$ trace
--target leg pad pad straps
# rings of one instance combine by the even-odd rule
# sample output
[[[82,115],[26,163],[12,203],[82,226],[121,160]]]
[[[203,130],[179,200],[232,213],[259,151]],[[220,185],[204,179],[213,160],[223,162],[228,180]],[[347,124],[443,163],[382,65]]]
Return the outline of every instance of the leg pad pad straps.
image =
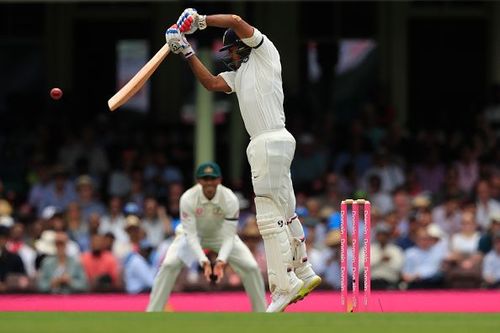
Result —
[[[280,213],[280,211],[276,205],[271,199],[264,197],[256,197],[255,201],[257,213],[257,222],[260,233],[264,241],[270,286],[285,291],[291,290],[289,274],[292,266],[292,254],[289,239],[286,228],[286,222]]]

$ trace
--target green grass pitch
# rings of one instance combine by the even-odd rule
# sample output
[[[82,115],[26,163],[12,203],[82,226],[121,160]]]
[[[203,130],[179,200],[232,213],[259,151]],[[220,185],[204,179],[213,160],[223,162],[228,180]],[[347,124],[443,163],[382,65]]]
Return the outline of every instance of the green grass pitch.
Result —
[[[68,312],[5,312],[0,314],[0,332],[19,333],[91,333],[95,332],[112,333],[141,333],[158,332],[167,333],[171,332],[224,333],[268,333],[291,332],[318,333],[326,332],[337,333],[374,333],[378,332],[389,333],[393,332],[402,333],[459,333],[500,332],[500,314],[442,314],[352,313],[341,314],[337,313],[293,313],[271,314],[237,313],[148,313],[88,312],[84,313]]]

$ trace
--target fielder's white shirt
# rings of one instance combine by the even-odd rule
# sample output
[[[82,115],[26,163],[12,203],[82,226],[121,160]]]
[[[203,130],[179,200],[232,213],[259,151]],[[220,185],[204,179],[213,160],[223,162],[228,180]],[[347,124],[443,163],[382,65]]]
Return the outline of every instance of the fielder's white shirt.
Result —
[[[237,226],[239,214],[239,203],[235,194],[228,188],[222,185],[218,185],[215,196],[209,201],[204,195],[200,184],[196,184],[182,195],[180,201],[180,212],[181,224],[175,232],[185,234],[190,247],[200,264],[208,260],[202,248],[219,249],[218,255],[217,259],[227,262],[227,259],[232,249],[236,235]]]
[[[241,40],[252,49],[247,63],[242,63],[238,70],[225,72],[219,74],[226,82],[233,92],[237,94],[241,114],[247,131],[252,138],[264,132],[284,128],[285,126],[285,117],[283,105],[284,93],[283,95],[280,57],[276,48],[272,42],[258,30],[254,28],[253,36]]]

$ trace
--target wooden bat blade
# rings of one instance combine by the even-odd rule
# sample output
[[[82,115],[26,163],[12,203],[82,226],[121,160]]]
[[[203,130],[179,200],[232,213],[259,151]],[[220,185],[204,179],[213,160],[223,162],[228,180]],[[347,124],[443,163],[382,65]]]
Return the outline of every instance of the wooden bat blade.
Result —
[[[115,110],[126,102],[141,89],[160,64],[170,52],[168,45],[169,44],[165,44],[126,84],[114,95],[108,100],[108,106],[111,111]]]

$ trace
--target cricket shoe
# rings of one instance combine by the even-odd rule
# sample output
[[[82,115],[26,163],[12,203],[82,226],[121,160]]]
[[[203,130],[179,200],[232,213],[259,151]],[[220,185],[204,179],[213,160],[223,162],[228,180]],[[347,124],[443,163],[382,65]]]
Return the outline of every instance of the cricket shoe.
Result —
[[[304,282],[296,277],[295,282],[292,286],[291,290],[288,292],[284,292],[277,290],[272,293],[272,302],[268,307],[266,311],[270,313],[275,312],[283,312],[290,303],[295,299],[297,295],[304,285]]]
[[[320,276],[316,275],[314,275],[309,278],[302,280],[304,281],[304,285],[303,286],[298,292],[294,298],[291,302],[292,304],[303,299],[312,291],[321,284],[322,280]]]

